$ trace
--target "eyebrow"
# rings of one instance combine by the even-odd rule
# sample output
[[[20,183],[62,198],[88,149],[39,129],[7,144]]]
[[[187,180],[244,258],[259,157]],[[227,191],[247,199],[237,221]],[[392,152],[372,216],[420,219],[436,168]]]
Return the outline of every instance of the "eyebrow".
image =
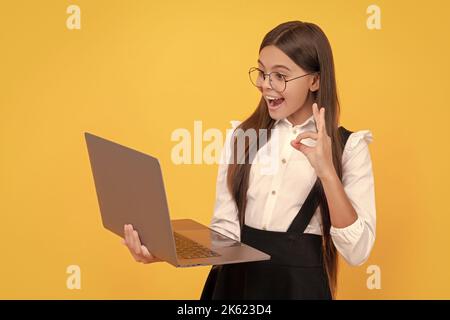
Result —
[[[283,65],[274,65],[273,68],[278,68],[276,67],[287,69],[285,70],[291,71],[289,68]],[[264,67],[265,67],[263,63],[258,59],[258,63],[259,63]]]

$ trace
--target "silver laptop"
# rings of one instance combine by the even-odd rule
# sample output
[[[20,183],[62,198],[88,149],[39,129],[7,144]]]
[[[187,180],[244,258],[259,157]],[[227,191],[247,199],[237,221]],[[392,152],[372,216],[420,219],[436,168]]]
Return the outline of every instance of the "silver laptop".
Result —
[[[170,220],[169,212],[160,164],[157,158],[151,156],[89,133],[85,132],[85,136],[103,225],[107,229],[124,238],[123,230],[125,224],[132,224],[139,234],[141,241],[153,255],[177,267],[185,267],[203,265],[214,265],[254,261],[269,260],[270,256],[245,244],[232,239],[190,219]]]

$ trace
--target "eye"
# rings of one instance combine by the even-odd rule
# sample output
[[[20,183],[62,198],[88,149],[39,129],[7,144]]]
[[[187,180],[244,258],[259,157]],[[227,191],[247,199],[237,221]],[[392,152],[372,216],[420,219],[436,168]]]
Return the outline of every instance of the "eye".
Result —
[[[281,80],[279,81],[284,80],[285,80],[285,75],[282,74],[278,72],[274,73],[274,75],[276,80]]]

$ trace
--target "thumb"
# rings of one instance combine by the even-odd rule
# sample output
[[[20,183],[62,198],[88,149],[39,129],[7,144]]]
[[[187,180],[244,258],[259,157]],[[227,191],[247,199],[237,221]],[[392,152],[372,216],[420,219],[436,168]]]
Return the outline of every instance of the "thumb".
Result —
[[[301,143],[301,142],[296,140],[292,140],[291,142],[291,146],[297,150],[300,151],[305,154],[310,150],[308,149],[312,149],[312,148],[306,145]]]

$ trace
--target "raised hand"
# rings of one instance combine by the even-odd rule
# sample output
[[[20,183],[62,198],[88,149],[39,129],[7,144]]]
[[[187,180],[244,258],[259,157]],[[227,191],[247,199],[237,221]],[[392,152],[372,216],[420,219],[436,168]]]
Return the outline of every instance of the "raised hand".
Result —
[[[312,107],[313,109],[313,115],[316,123],[317,131],[318,132],[308,131],[300,133],[295,139],[291,141],[291,145],[296,149],[302,152],[308,159],[311,165],[315,170],[318,177],[322,178],[334,173],[335,169],[333,164],[332,153],[331,139],[327,134],[325,122],[325,108],[319,108],[315,102]],[[310,138],[316,140],[316,143],[314,147],[310,147],[300,142],[301,140],[306,138]]]

